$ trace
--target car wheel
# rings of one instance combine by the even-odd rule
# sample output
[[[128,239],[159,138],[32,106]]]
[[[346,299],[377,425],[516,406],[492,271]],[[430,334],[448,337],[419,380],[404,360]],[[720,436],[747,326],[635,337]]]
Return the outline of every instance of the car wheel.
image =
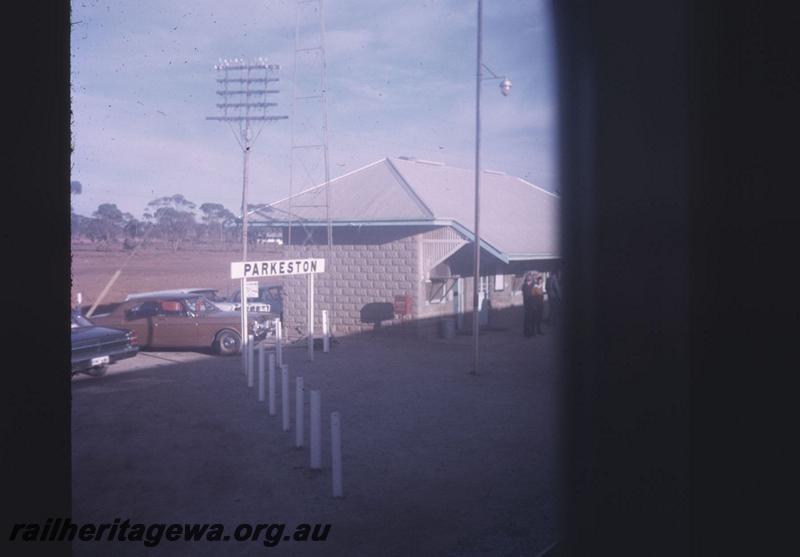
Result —
[[[102,365],[104,366],[99,366],[90,368],[85,371],[86,374],[95,377],[101,377],[105,375],[107,371],[108,367],[107,365]]]
[[[223,330],[217,334],[216,341],[215,343],[217,352],[221,355],[231,355],[239,352],[240,348],[240,337],[236,332],[229,330]]]

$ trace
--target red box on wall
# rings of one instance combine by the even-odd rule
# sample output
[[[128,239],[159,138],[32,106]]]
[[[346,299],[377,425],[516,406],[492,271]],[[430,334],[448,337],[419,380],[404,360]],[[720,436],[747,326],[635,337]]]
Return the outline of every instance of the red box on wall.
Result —
[[[407,293],[403,295],[398,295],[394,296],[394,314],[401,316],[411,315],[411,295]]]

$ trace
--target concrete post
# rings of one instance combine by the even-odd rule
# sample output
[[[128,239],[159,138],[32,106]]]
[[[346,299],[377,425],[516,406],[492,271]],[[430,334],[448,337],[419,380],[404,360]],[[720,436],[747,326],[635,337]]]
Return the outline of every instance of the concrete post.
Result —
[[[282,429],[285,433],[290,430],[290,415],[289,386],[289,376],[288,365],[285,364],[281,366],[281,377],[282,385],[281,383],[282,395]]]
[[[328,310],[322,310],[322,323],[323,345],[323,352],[328,353],[330,349],[330,339],[328,317]]]
[[[341,428],[339,412],[331,412],[331,445],[332,467],[332,487],[333,497],[343,497],[342,472],[342,459],[341,436]]]
[[[312,390],[310,394],[310,400],[311,404],[310,413],[310,467],[313,469],[321,469],[321,395],[319,390]]]
[[[269,366],[268,389],[268,414],[273,417],[276,413],[276,380],[275,357],[274,353],[269,353]]]
[[[303,377],[296,377],[296,424],[295,447],[300,448],[303,446],[304,427],[304,410]]]
[[[276,333],[276,346],[277,362],[278,366],[283,365],[282,354],[282,347],[283,335],[282,324],[280,319],[276,319],[276,327],[275,325]]]
[[[253,335],[248,335],[247,360],[247,371],[248,387],[254,387],[254,339]]]
[[[263,402],[265,399],[265,355],[264,346],[262,343],[259,347],[258,370],[258,398],[259,402]]]

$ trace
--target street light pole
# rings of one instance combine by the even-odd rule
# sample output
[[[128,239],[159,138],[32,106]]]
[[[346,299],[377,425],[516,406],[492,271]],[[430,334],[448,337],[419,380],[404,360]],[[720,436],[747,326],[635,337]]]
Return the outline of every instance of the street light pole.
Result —
[[[480,107],[482,72],[482,0],[478,0],[477,9],[477,53],[476,76],[476,128],[475,151],[475,198],[474,221],[474,247],[473,282],[473,362],[471,374],[477,374],[479,362],[479,308],[480,268],[480,145]]]
[[[501,93],[506,97],[509,93],[512,85],[510,80],[504,76],[499,76],[482,63],[482,0],[478,0],[477,9],[477,52],[476,75],[476,127],[475,150],[475,193],[474,226],[474,249],[473,282],[473,363],[470,374],[477,374],[479,365],[479,309],[480,267],[480,137],[481,82],[488,79],[498,79],[502,80],[500,84]],[[492,77],[483,77],[483,69],[487,70]]]

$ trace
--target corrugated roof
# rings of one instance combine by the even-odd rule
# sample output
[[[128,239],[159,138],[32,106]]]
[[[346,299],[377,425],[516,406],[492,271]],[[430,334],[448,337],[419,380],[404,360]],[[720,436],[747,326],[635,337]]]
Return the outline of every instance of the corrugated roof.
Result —
[[[473,235],[474,213],[474,171],[456,168],[426,161],[386,158],[330,181],[331,195],[331,218],[334,224],[452,224],[469,236]],[[558,235],[559,197],[520,178],[491,171],[483,171],[481,181],[481,243],[505,260],[559,257]],[[295,220],[325,223],[325,188],[323,184],[292,196],[292,212]],[[254,212],[250,222],[280,225],[288,222],[289,198]]]

